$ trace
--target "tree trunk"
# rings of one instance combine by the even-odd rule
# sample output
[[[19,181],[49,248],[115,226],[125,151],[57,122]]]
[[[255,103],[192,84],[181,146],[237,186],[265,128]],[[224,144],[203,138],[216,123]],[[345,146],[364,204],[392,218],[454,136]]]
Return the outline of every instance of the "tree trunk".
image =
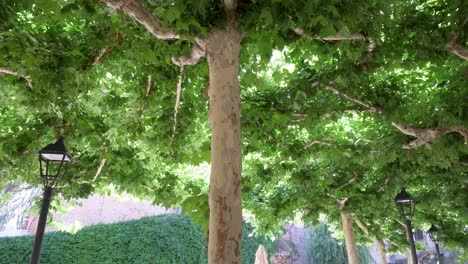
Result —
[[[379,263],[382,264],[387,264],[387,260],[385,243],[380,239],[378,237],[374,236],[373,239],[375,245],[376,245],[379,256]]]
[[[242,263],[241,243],[242,239],[242,215],[241,192],[241,158],[240,113],[241,112],[239,83],[238,79],[240,46],[241,34],[232,26],[228,26],[225,30],[214,30],[205,41],[205,49],[210,71],[208,94],[210,101],[209,119],[212,129],[211,152],[211,169],[209,199],[210,212],[208,258],[208,264]]]
[[[376,235],[372,236],[372,239],[377,248],[379,256],[380,262],[378,263],[383,264],[387,264],[386,251],[385,243],[380,239],[376,236],[374,236]],[[369,235],[369,232],[367,228],[361,220],[355,216],[354,219],[356,223],[366,235]]]
[[[357,249],[354,237],[352,222],[352,217],[351,213],[344,213],[346,214],[342,214],[342,220],[343,230],[345,238],[347,254],[348,256],[348,260],[349,264],[359,264],[359,258],[358,256]]]
[[[414,264],[412,258],[411,250],[410,248],[406,248],[405,250],[405,254],[407,258],[407,263],[410,264]]]

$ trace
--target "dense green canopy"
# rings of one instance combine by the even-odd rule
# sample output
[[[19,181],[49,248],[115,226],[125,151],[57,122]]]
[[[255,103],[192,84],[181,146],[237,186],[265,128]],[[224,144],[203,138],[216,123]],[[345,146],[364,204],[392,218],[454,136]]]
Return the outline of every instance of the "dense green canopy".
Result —
[[[444,241],[468,246],[467,234],[468,102],[466,34],[466,4],[462,1],[373,1],[369,0],[349,1],[270,1],[238,1],[238,25],[244,34],[241,50],[240,82],[242,107],[243,193],[244,212],[251,214],[260,230],[272,231],[285,221],[302,217],[306,223],[315,223],[320,214],[326,214],[331,223],[339,221],[341,211],[352,212],[367,225],[371,233],[387,239],[399,250],[406,239],[392,200],[403,185],[418,199],[415,227],[426,229],[432,222],[443,230]],[[168,206],[184,205],[184,209],[206,222],[208,188],[205,162],[210,162],[210,129],[207,117],[208,99],[205,93],[208,77],[207,62],[203,59],[195,65],[180,67],[171,59],[189,54],[196,35],[203,36],[226,23],[221,1],[204,0],[142,1],[143,6],[184,38],[177,40],[159,40],[120,10],[115,11],[100,3],[89,0],[25,1],[0,0],[0,185],[12,181],[39,184],[36,151],[59,135],[65,136],[67,146],[76,160],[60,191],[65,198],[85,197],[94,192],[106,192],[110,187]],[[176,87],[182,75],[180,103],[176,104]]]

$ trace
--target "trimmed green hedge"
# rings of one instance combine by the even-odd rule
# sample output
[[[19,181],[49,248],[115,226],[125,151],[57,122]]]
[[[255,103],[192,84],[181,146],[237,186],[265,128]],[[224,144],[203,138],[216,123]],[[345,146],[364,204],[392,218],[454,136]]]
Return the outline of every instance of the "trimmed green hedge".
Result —
[[[67,264],[136,263],[186,264],[207,263],[207,247],[202,229],[191,222],[188,217],[176,214],[169,214],[152,217],[148,217],[137,220],[112,224],[103,224],[85,227],[74,234],[62,232],[53,232],[45,234],[41,256],[41,263],[50,264]],[[4,264],[29,263],[34,237],[29,235],[22,237],[14,237],[0,238],[0,263]],[[263,244],[271,250],[272,242],[262,237],[247,237],[253,228],[248,224],[244,224],[243,253],[243,263],[255,263],[255,253],[259,244]]]

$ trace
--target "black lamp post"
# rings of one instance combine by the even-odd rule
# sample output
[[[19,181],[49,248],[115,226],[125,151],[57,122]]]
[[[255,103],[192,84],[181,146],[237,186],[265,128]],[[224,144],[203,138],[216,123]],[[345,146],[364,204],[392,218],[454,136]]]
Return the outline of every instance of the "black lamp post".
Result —
[[[55,188],[58,182],[62,179],[66,172],[69,165],[73,160],[72,156],[67,151],[63,142],[63,137],[59,137],[55,143],[48,145],[39,151],[40,176],[42,177],[44,184],[44,188],[43,199],[36,234],[30,263],[35,264],[39,263],[40,255],[45,227],[50,204],[51,197],[53,189]]]
[[[405,221],[407,230],[408,238],[410,245],[413,264],[418,264],[416,249],[412,229],[411,221],[415,211],[415,201],[413,197],[403,188],[402,189],[399,194],[395,197],[395,201],[399,212],[401,216]]]
[[[430,239],[434,242],[438,258],[439,263],[442,263],[442,260],[439,248],[439,230],[437,227],[432,224],[430,228],[427,232],[429,235]]]

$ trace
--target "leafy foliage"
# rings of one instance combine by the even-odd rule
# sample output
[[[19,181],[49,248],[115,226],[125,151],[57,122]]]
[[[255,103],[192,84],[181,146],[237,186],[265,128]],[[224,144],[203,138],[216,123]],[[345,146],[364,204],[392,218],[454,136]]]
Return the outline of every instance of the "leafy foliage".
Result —
[[[466,209],[468,147],[458,132],[436,138],[416,149],[402,149],[402,145],[414,139],[391,125],[403,123],[416,129],[444,129],[451,126],[468,127],[467,62],[447,51],[446,46],[454,37],[464,46],[468,37],[462,25],[466,15],[464,2],[459,0],[376,1],[372,0],[344,1],[285,1],[269,0],[265,1],[238,1],[237,22],[246,37],[242,40],[240,82],[242,103],[243,193],[244,211],[252,215],[259,232],[274,232],[286,220],[300,219],[315,225],[320,214],[326,214],[331,224],[337,227],[341,213],[336,201],[346,199],[345,211],[352,211],[369,226],[370,234],[389,240],[393,251],[401,251],[407,242],[392,200],[403,185],[419,200],[414,225],[423,229],[433,222],[443,230],[445,244],[468,248]],[[0,73],[0,187],[11,181],[39,184],[35,152],[59,135],[65,136],[67,145],[77,161],[59,192],[66,198],[85,197],[94,192],[107,192],[110,186],[166,206],[182,205],[200,224],[207,221],[207,172],[198,170],[198,166],[210,161],[210,136],[207,118],[208,101],[203,92],[207,86],[208,72],[206,60],[185,69],[177,130],[172,136],[175,90],[179,69],[170,58],[188,54],[195,35],[206,36],[214,29],[224,27],[226,20],[221,1],[206,0],[142,1],[146,8],[187,40],[160,41],[119,11],[113,12],[101,3],[86,0],[66,1],[0,1],[0,66],[16,71],[17,75]],[[347,36],[359,32],[365,39],[325,42],[324,37],[335,35]],[[369,106],[382,109],[377,112],[326,89],[330,85]],[[98,177],[95,172],[103,158],[107,161]],[[294,33],[296,28],[303,28],[310,38]],[[31,89],[21,76],[28,76],[34,81]],[[369,238],[357,234],[358,241],[369,242]],[[106,49],[105,54],[97,61],[98,55]]]
[[[45,233],[41,258],[44,263],[62,263],[66,264],[77,263],[169,263],[173,264],[178,263],[207,263],[207,247],[205,243],[204,232],[199,226],[192,224],[187,217],[175,214],[143,218],[139,220],[110,224],[103,224],[85,227],[74,234],[59,232]],[[26,237],[12,237],[0,239],[0,263],[24,263],[29,261],[34,237],[30,236]],[[246,223],[244,228],[243,249],[243,258],[246,263],[253,263],[255,259],[255,253],[260,243],[264,245],[271,251],[272,242],[262,237],[248,236],[252,229],[251,225]]]

